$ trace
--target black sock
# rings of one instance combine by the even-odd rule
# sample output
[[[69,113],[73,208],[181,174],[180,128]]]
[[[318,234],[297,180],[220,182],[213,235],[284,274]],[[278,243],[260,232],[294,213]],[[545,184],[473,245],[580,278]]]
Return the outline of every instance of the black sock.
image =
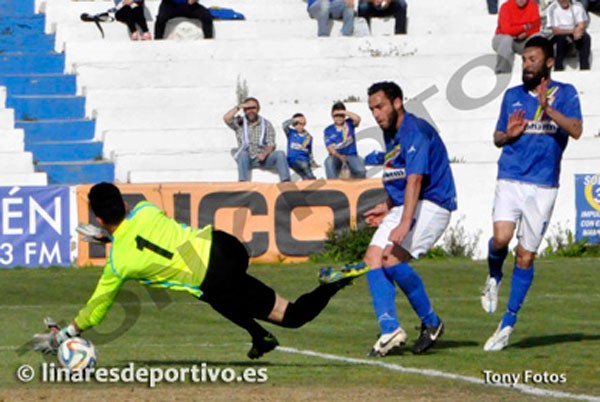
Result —
[[[280,325],[284,327],[293,328],[298,328],[317,317],[326,306],[330,299],[342,288],[334,284],[328,284],[319,286],[311,292],[301,296],[294,302],[289,302],[282,321]]]

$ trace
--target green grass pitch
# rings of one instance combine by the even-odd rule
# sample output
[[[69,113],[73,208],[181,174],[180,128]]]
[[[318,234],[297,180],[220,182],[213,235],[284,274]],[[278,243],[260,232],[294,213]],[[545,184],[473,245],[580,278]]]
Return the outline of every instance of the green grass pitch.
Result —
[[[295,331],[265,324],[278,338],[282,346],[338,356],[348,360],[333,360],[275,350],[257,361],[249,361],[245,355],[251,343],[247,334],[189,295],[176,292],[149,290],[135,282],[127,283],[108,317],[95,331],[83,334],[97,345],[100,367],[125,366],[130,362],[149,367],[184,367],[205,362],[209,366],[242,370],[247,367],[268,368],[268,381],[260,387],[278,400],[277,389],[293,390],[288,399],[328,400],[326,390],[348,388],[362,399],[373,390],[379,390],[378,398],[400,400],[548,400],[547,396],[531,396],[514,389],[474,384],[463,381],[428,376],[422,373],[403,373],[381,367],[358,364],[354,359],[365,360],[378,332],[366,281],[360,277],[355,284],[340,292],[316,320]],[[416,357],[407,349],[403,354],[374,360],[393,365],[418,369],[428,369],[475,378],[484,379],[483,369],[501,373],[545,372],[566,375],[566,382],[559,384],[527,384],[541,389],[600,398],[600,324],[599,259],[542,259],[536,263],[535,280],[521,312],[508,349],[498,353],[487,353],[482,350],[483,343],[495,330],[507,301],[511,269],[505,263],[505,280],[501,288],[498,312],[492,315],[485,314],[479,305],[479,293],[486,275],[486,262],[450,259],[417,261],[413,264],[422,277],[435,309],[446,324],[446,333],[429,353]],[[0,400],[19,398],[19,392],[34,391],[38,397],[65,386],[38,382],[22,384],[14,378],[17,367],[25,363],[38,367],[44,360],[40,355],[22,348],[34,333],[44,331],[42,319],[47,316],[66,321],[72,319],[94,289],[100,268],[80,269],[29,269],[0,270],[0,322],[2,326],[0,346]],[[316,286],[317,264],[251,265],[250,272],[291,300]],[[397,306],[402,325],[409,332],[409,348],[418,334],[418,320],[400,291]],[[202,392],[218,391],[222,385],[234,390],[255,389],[246,384],[213,384],[202,386]],[[78,384],[74,389],[93,393],[102,391],[106,384]],[[165,392],[175,385],[161,384],[153,392]],[[177,385],[184,390],[193,385]]]

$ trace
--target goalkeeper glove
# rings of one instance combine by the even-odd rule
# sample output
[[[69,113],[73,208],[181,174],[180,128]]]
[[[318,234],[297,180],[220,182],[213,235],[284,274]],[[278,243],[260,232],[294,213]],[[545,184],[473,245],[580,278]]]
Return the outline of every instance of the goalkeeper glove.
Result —
[[[35,334],[33,338],[34,350],[42,352],[44,354],[56,354],[60,344],[69,338],[78,336],[81,333],[75,325],[71,324],[61,329],[57,322],[49,317],[44,319],[44,323],[50,331],[49,333]]]
[[[80,223],[75,230],[83,236],[83,240],[89,242],[94,243],[98,243],[103,244],[111,242],[109,233],[105,230],[96,226],[89,224]]]

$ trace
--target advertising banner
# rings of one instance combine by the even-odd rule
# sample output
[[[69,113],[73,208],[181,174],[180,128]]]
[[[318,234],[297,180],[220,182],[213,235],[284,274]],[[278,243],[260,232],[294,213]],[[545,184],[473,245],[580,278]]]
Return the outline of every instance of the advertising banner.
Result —
[[[268,262],[305,260],[309,255],[322,251],[328,230],[347,228],[360,222],[365,211],[386,198],[380,178],[360,180],[322,180],[274,184],[252,183],[180,183],[158,184],[128,184],[118,185],[129,207],[133,208],[138,201],[146,200],[153,203],[179,222],[194,227],[202,227],[211,223],[217,229],[229,232],[245,243],[254,261]],[[107,250],[106,246],[86,243],[79,239],[78,266],[103,264]],[[96,223],[88,204],[87,195],[91,186],[83,185],[77,187],[78,220],[83,223]]]
[[[70,239],[70,224],[69,187],[49,186],[47,187],[0,187],[0,267],[4,268],[21,267],[33,267],[66,266],[71,264]]]
[[[575,174],[576,210],[576,240],[579,241],[587,237],[589,243],[600,243],[600,174]]]

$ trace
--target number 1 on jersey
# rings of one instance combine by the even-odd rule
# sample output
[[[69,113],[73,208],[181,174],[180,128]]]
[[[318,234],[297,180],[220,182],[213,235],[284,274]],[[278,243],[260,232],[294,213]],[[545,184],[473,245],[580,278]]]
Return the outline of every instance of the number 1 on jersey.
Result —
[[[137,249],[141,251],[145,248],[149,250],[170,260],[173,258],[173,254],[169,251],[164,249],[157,245],[138,235],[135,239]]]

